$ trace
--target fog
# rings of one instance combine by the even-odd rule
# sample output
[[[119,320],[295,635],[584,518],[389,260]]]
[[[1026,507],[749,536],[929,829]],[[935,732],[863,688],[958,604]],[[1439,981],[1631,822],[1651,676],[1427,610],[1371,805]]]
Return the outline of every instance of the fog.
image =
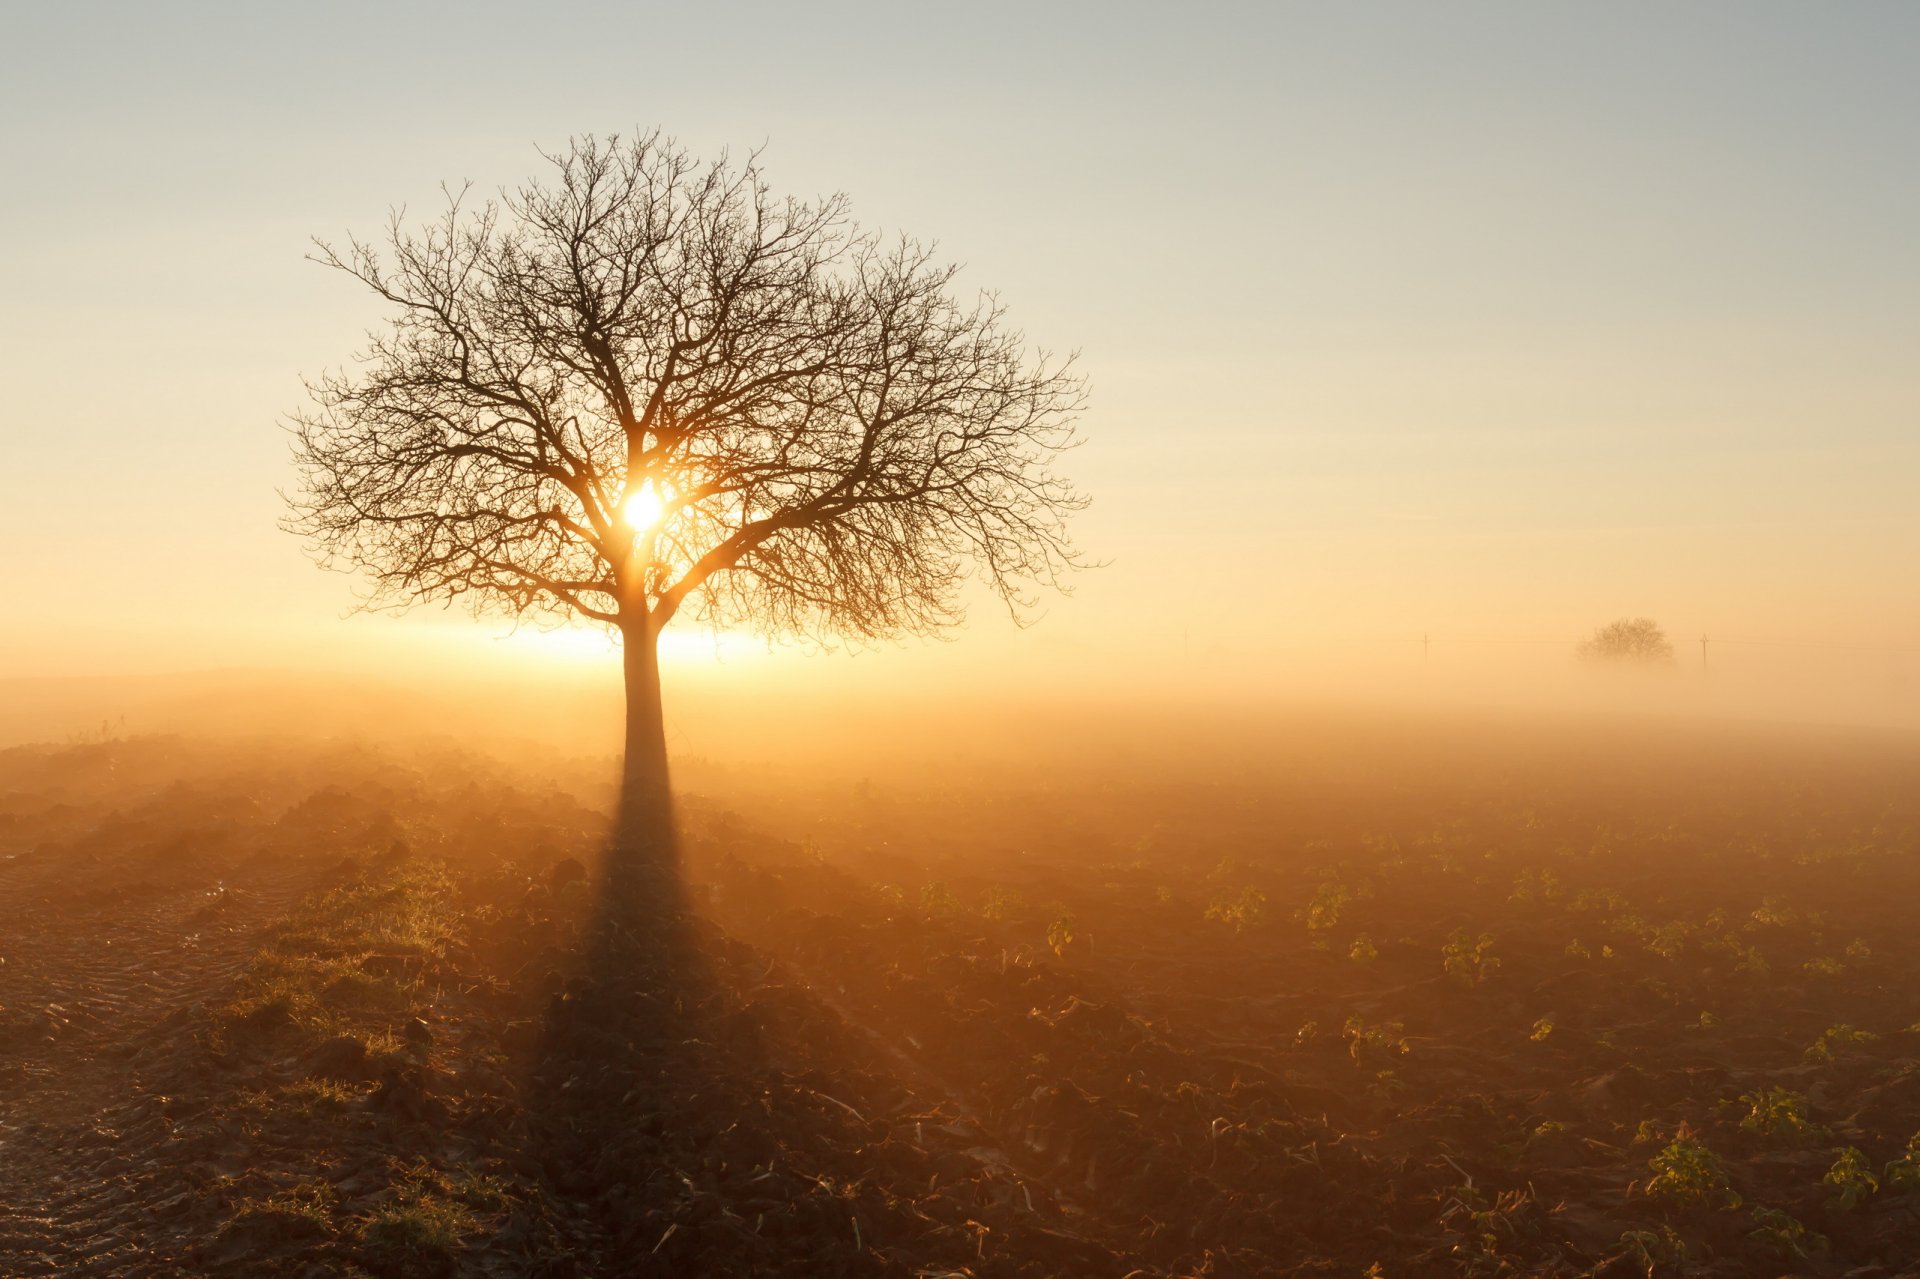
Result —
[[[1475,645],[1435,638],[1360,658],[1280,650],[1259,664],[1194,647],[1143,670],[1090,662],[1073,671],[987,662],[958,645],[891,648],[862,654],[768,651],[743,644],[727,661],[684,657],[666,670],[668,737],[680,779],[824,782],[976,773],[996,781],[1192,763],[1232,767],[1276,750],[1291,757],[1420,741],[1450,749],[1495,738],[1580,741],[1819,740],[1842,734],[1905,742],[1920,725],[1920,659],[1896,650],[1848,655],[1710,641],[1704,671],[1698,646],[1652,668],[1607,669],[1576,660],[1572,644]],[[441,661],[412,655],[370,669],[234,669],[102,677],[17,678],[0,681],[0,745],[150,735],[364,741],[385,746],[446,742],[583,783],[613,769],[622,721],[617,657],[603,652],[563,658],[449,645]]]

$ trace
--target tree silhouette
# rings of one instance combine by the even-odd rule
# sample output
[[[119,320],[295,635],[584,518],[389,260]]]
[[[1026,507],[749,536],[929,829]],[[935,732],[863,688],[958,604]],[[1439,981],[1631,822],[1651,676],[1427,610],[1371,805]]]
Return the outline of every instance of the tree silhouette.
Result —
[[[1018,620],[1078,562],[1064,523],[1085,501],[1053,468],[1084,397],[1071,363],[1028,352],[992,294],[962,302],[930,245],[860,231],[841,195],[813,202],[771,196],[755,160],[701,163],[657,132],[634,140],[574,138],[541,179],[482,203],[451,189],[444,213],[416,227],[396,212],[380,243],[318,244],[317,260],[367,285],[391,310],[355,364],[307,384],[312,404],[289,422],[300,480],[285,527],[305,538],[321,564],[366,574],[369,608],[441,601],[548,624],[576,618],[618,629],[623,649],[627,726],[617,864],[671,868],[672,834],[656,639],[673,618],[825,640],[929,632],[958,622],[962,583],[980,579]]]
[[[1674,654],[1673,647],[1658,624],[1647,618],[1623,618],[1598,629],[1578,649],[1580,656],[1590,662],[1657,664],[1672,662]]]

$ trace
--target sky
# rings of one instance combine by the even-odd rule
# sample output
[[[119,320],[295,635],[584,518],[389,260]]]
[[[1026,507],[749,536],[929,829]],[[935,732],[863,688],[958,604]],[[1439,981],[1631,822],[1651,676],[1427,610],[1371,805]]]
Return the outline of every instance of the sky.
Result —
[[[762,146],[769,180],[796,195],[846,191],[863,223],[938,240],[968,287],[996,288],[1034,343],[1079,353],[1092,396],[1069,472],[1095,500],[1076,532],[1099,567],[1024,631],[982,607],[952,640],[822,657],[724,636],[680,635],[667,648],[671,679],[1055,688],[1125,697],[1156,688],[1398,687],[1440,664],[1492,678],[1523,666],[1560,669],[1579,636],[1622,614],[1651,615],[1730,678],[1824,680],[1857,705],[1920,705],[1920,162],[1920,7],[1902,3],[1452,4],[125,4],[0,4],[0,548],[6,555],[0,677],[150,674],[231,667],[401,671],[465,660],[508,671],[611,669],[603,639],[523,634],[463,615],[351,616],[353,582],[317,570],[276,523],[291,472],[280,422],[302,403],[301,379],[348,360],[381,312],[340,278],[304,260],[309,239],[379,231],[390,207],[432,208],[441,181],[517,185],[571,134],[662,128],[700,154]]]

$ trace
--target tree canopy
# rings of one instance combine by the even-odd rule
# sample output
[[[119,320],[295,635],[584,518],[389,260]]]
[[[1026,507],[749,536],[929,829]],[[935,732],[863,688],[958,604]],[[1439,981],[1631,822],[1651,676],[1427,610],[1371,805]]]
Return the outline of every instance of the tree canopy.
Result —
[[[1580,656],[1588,661],[1610,663],[1659,664],[1672,662],[1674,655],[1673,646],[1657,623],[1651,619],[1640,617],[1620,619],[1598,629],[1578,647]]]
[[[490,201],[453,189],[440,215],[416,226],[397,213],[379,243],[320,244],[317,259],[367,285],[390,309],[355,363],[309,383],[312,406],[291,421],[299,483],[288,522],[324,563],[365,573],[373,607],[441,600],[532,619],[582,618],[651,636],[677,615],[774,634],[861,638],[936,629],[959,620],[961,583],[976,576],[1018,617],[1078,562],[1064,522],[1084,501],[1052,464],[1073,442],[1084,389],[1071,364],[1028,349],[995,296],[956,297],[956,272],[926,243],[860,230],[843,195],[810,202],[771,195],[756,159],[702,163],[656,133],[631,140],[580,138],[549,159],[547,176]]]

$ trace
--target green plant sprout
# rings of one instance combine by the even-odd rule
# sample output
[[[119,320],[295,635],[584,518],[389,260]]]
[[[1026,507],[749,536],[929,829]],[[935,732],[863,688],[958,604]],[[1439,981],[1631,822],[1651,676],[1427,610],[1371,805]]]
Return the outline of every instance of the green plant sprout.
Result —
[[[1250,886],[1242,888],[1236,895],[1230,890],[1224,890],[1215,896],[1203,916],[1208,920],[1230,925],[1237,935],[1258,924],[1264,915],[1267,897],[1263,891]]]
[[[1309,931],[1319,931],[1332,928],[1338,923],[1343,909],[1355,899],[1353,892],[1337,879],[1322,883],[1304,911],[1304,917]]]
[[[1494,940],[1491,934],[1481,933],[1476,940],[1464,927],[1455,930],[1443,948],[1443,967],[1448,976],[1470,987],[1482,985],[1502,962],[1489,954]]]
[[[1740,1095],[1738,1101],[1748,1107],[1748,1113],[1740,1122],[1740,1128],[1768,1137],[1790,1137],[1811,1138],[1822,1130],[1808,1119],[1806,1111],[1807,1096],[1782,1088],[1772,1088]]]
[[[1369,1027],[1359,1014],[1353,1014],[1347,1020],[1342,1031],[1349,1042],[1349,1054],[1356,1063],[1361,1061],[1364,1049],[1370,1052],[1382,1052],[1393,1055],[1404,1055],[1410,1052],[1410,1046],[1404,1035],[1402,1022],[1391,1022]]]
[[[1808,1062],[1821,1063],[1832,1062],[1839,1055],[1836,1051],[1852,1046],[1872,1042],[1878,1039],[1877,1034],[1857,1029],[1845,1023],[1828,1027],[1807,1051],[1805,1055]]]
[[[1884,1171],[1885,1186],[1892,1191],[1904,1192],[1920,1189],[1920,1133],[1916,1133],[1909,1141],[1903,1154],[1887,1164]]]
[[[982,917],[991,922],[1003,922],[1023,904],[1018,894],[1012,891],[997,886],[989,888],[984,895],[980,911]]]
[[[1654,1174],[1645,1187],[1646,1194],[1677,1210],[1712,1209],[1732,1210],[1741,1206],[1743,1199],[1731,1188],[1724,1163],[1683,1125],[1673,1141],[1648,1162]]]
[[[1822,1180],[1824,1184],[1833,1187],[1832,1203],[1842,1210],[1851,1211],[1879,1189],[1879,1181],[1870,1170],[1863,1152],[1853,1146],[1836,1149],[1836,1160]]]
[[[1825,1236],[1809,1230],[1799,1221],[1783,1210],[1758,1206],[1752,1211],[1756,1227],[1748,1236],[1783,1257],[1804,1260],[1809,1258],[1810,1250],[1821,1250],[1828,1244]]]
[[[1677,1271],[1685,1265],[1688,1253],[1685,1243],[1671,1226],[1662,1224],[1656,1230],[1631,1230],[1623,1232],[1620,1237],[1621,1257],[1628,1260],[1648,1279],[1663,1271]]]
[[[1076,939],[1076,919],[1070,912],[1062,912],[1048,927],[1045,940],[1056,957],[1062,957],[1068,947],[1072,945]]]

